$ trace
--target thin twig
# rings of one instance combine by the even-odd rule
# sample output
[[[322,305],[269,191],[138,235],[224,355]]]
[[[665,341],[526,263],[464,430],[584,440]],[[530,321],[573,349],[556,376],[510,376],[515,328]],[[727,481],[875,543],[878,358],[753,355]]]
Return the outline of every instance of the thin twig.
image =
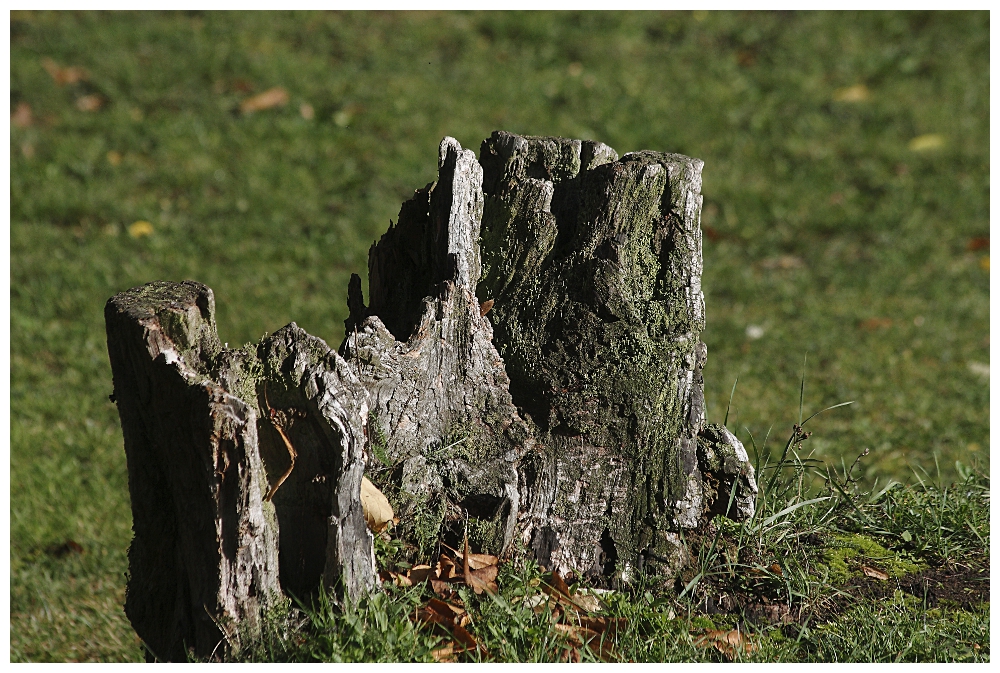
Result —
[[[265,380],[264,387],[264,399],[268,414],[269,421],[282,438],[288,452],[290,460],[290,465],[268,492],[264,499],[265,502],[270,502],[277,491],[294,469],[297,454],[290,440],[284,430],[276,421],[277,413],[270,405],[267,397],[266,384]]]

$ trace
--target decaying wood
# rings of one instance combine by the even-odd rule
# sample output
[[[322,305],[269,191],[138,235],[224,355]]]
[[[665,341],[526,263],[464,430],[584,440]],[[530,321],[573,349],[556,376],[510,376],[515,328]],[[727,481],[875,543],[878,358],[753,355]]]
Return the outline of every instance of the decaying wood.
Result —
[[[688,559],[679,534],[718,513],[741,519],[753,514],[756,483],[744,449],[731,432],[705,423],[702,372],[708,354],[700,338],[705,318],[701,288],[700,161],[679,155],[642,152],[622,156],[602,143],[495,133],[483,143],[479,158],[448,137],[439,146],[438,179],[403,204],[397,221],[370,250],[368,306],[357,274],[349,281],[346,338],[337,352],[292,324],[241,350],[222,349],[215,332],[211,290],[197,283],[154,283],[115,296],[106,309],[109,345],[129,467],[135,532],[126,612],[157,657],[179,659],[187,646],[207,656],[234,624],[250,624],[261,607],[283,595],[307,596],[323,583],[354,600],[374,585],[372,539],[361,508],[361,484],[366,465],[392,502],[401,523],[393,530],[423,556],[466,539],[481,552],[498,555],[525,550],[547,567],[625,581],[641,566],[673,574]]]
[[[134,538],[129,552],[130,574],[125,611],[154,659],[185,660],[189,651],[202,658],[239,644],[239,624],[251,633],[262,610],[289,594],[304,598],[322,582],[354,600],[374,585],[373,548],[358,496],[363,476],[367,394],[341,358],[324,343],[291,324],[259,343],[234,352],[221,348],[215,331],[213,294],[208,287],[189,281],[182,283],[157,282],[114,296],[105,311],[116,399],[122,421],[132,503]],[[288,470],[290,445],[297,456],[295,470]],[[280,423],[272,425],[271,404]]]

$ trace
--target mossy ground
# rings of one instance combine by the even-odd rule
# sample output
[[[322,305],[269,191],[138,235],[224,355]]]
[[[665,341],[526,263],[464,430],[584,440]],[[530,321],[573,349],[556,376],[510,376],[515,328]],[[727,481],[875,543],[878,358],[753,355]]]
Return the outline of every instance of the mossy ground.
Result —
[[[847,412],[816,419],[815,454],[834,465],[871,446],[864,475],[915,482],[910,466],[957,478],[956,463],[989,465],[989,16],[986,12],[746,13],[15,13],[11,13],[10,303],[10,654],[12,661],[139,660],[142,651],[122,611],[131,521],[120,426],[113,403],[101,308],[112,294],[157,279],[197,279],[215,290],[220,339],[235,348],[293,321],[335,346],[342,338],[348,278],[365,271],[367,250],[407,198],[436,175],[435,148],[446,134],[475,149],[494,129],[600,140],[623,152],[644,149],[674,151],[705,160],[703,214],[708,361],[705,373],[709,419],[722,420],[735,376],[740,376],[730,424],[749,447],[744,426],[760,440],[796,404],[803,354],[808,354],[807,407],[858,400]],[[885,512],[916,553],[948,543],[934,510],[918,504]],[[243,115],[240,102],[278,85],[289,92],[287,105]],[[87,70],[87,78],[58,85],[47,60]]]

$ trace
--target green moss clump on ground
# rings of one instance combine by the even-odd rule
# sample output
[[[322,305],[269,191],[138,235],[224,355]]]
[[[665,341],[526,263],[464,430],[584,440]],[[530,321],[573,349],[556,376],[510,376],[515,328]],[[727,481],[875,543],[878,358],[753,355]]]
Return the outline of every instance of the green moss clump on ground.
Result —
[[[828,580],[835,583],[846,583],[851,577],[862,575],[861,565],[865,564],[884,572],[894,579],[918,572],[926,567],[903,558],[880,545],[871,538],[861,534],[834,535],[831,543],[824,550],[823,556],[826,563],[820,566],[829,572]]]

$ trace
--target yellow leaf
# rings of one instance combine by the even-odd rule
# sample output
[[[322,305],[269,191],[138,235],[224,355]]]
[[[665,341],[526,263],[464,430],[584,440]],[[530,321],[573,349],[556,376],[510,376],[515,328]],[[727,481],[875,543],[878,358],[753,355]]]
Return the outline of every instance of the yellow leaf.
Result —
[[[128,226],[128,232],[131,237],[138,238],[151,235],[154,230],[152,225],[149,221],[139,220]]]
[[[916,137],[911,140],[908,145],[910,150],[916,152],[922,152],[937,149],[943,147],[945,143],[944,137],[939,134],[925,134]]]
[[[288,103],[289,96],[286,90],[281,87],[275,87],[262,93],[244,100],[241,104],[240,108],[243,113],[249,113],[284,105]]]
[[[364,476],[361,485],[361,501],[365,519],[370,529],[376,533],[382,532],[393,518],[393,511],[389,502],[377,487]]]
[[[836,90],[833,95],[833,100],[840,102],[862,102],[868,100],[870,96],[870,92],[866,86],[862,84],[850,86]]]

